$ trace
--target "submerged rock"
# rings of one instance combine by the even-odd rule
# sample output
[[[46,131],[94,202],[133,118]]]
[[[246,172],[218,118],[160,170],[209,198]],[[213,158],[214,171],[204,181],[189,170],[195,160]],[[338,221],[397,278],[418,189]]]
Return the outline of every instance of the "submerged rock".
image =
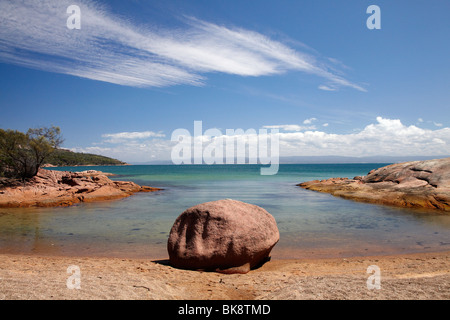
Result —
[[[359,201],[406,207],[427,208],[450,211],[450,158],[433,160],[407,162],[390,165],[370,171],[367,176],[352,179],[344,178],[335,178],[319,181],[318,180],[301,183],[297,186],[310,190],[329,193],[344,198]]]
[[[212,270],[227,273],[244,273],[268,260],[271,250],[279,240],[279,233],[275,219],[265,210],[258,206],[230,199],[199,204],[184,211],[176,220],[170,232],[168,243],[168,251],[171,265],[178,268]]]

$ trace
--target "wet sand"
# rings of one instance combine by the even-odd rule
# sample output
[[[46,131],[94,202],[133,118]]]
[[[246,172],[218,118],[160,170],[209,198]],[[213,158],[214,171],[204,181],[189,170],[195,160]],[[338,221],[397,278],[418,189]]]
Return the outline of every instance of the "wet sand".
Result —
[[[386,256],[320,259],[273,259],[261,267],[246,274],[225,275],[217,273],[182,270],[170,267],[167,260],[45,256],[0,254],[0,299],[13,300],[43,299],[48,300],[59,299],[117,299],[138,300],[148,299],[179,300],[183,299],[204,300],[214,299],[223,300],[236,299],[255,300],[327,299],[351,300],[380,299],[398,300],[405,299],[433,299],[445,300],[450,299],[450,252],[436,252]],[[380,271],[380,289],[374,288],[368,289],[368,279],[373,280],[375,274],[367,272],[368,266],[377,265]],[[76,273],[71,275],[68,271],[69,266],[76,266],[74,270],[80,270],[78,279]],[[369,280],[369,286],[375,287],[377,283]],[[79,279],[80,290],[75,288],[78,284]]]

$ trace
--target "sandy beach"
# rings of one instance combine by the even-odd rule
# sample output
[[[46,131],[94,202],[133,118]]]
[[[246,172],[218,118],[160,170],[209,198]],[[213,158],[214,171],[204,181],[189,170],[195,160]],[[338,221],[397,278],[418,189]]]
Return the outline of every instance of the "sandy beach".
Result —
[[[293,260],[273,259],[262,266],[245,274],[237,274],[229,275],[211,272],[205,272],[176,269],[168,265],[166,260],[77,257],[44,257],[29,255],[0,254],[0,300],[25,300],[32,299],[55,300],[125,299],[130,300],[227,300],[231,299],[260,300],[289,300],[293,299],[308,300],[350,299],[355,300],[393,299],[392,300],[410,299],[445,300],[450,299],[450,252],[437,252],[389,256]],[[368,289],[368,279],[375,274],[367,272],[368,267],[373,265],[378,266],[380,273],[379,289],[373,288],[376,283],[369,279],[372,289]],[[80,273],[67,273],[70,266]]]

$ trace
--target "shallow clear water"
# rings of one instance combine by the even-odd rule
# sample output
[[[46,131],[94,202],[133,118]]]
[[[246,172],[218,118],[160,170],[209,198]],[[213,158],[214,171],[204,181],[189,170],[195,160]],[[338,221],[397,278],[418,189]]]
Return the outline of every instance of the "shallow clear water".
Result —
[[[163,258],[167,257],[166,244],[169,231],[176,217],[187,208],[199,203],[221,199],[230,198],[258,205],[270,212],[276,219],[280,232],[280,241],[275,247],[271,255],[282,258],[328,257],[401,253],[450,250],[450,215],[441,212],[396,208],[355,202],[299,188],[295,185],[304,181],[334,177],[352,177],[366,173],[385,164],[294,164],[280,166],[280,172],[274,176],[260,176],[258,165],[171,166],[171,165],[57,168],[61,170],[79,171],[93,169],[117,174],[116,180],[129,180],[145,185],[164,188],[161,192],[136,194],[123,200],[84,204],[63,208],[0,209],[0,253],[31,253],[42,254]]]

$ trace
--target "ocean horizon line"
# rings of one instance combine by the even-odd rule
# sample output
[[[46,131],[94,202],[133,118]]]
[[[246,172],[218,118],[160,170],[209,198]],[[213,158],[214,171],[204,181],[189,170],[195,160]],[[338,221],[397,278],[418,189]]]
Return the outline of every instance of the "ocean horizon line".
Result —
[[[280,157],[279,162],[280,165],[287,164],[342,164],[373,163],[381,164],[428,160],[444,158],[450,157],[450,155],[445,155],[441,156],[437,155],[433,156],[368,156],[362,157],[340,156],[332,156],[294,156]],[[127,162],[128,165],[179,165],[174,163],[170,160],[151,160],[153,161],[141,162]],[[239,165],[239,163],[226,163],[224,158],[224,163],[218,164],[205,164],[207,163],[195,164],[192,160],[192,163],[182,164],[180,165]],[[265,165],[267,164],[255,163],[240,163],[243,165]]]

